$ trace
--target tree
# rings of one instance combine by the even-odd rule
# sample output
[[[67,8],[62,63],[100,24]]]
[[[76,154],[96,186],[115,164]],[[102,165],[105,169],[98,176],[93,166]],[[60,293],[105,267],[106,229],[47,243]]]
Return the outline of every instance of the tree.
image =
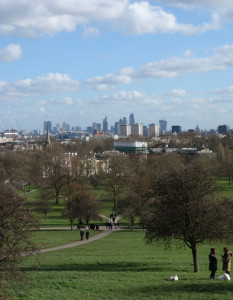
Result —
[[[75,184],[71,186],[72,190],[72,194],[66,198],[66,203],[65,208],[62,214],[64,216],[68,218],[70,222],[71,227],[71,231],[73,228],[73,224],[76,218],[79,222],[80,224],[84,218],[86,220],[86,224],[88,225],[91,218],[95,218],[98,216],[99,206],[97,200],[90,190],[89,192],[87,185],[81,184],[83,185]]]
[[[233,224],[232,221],[233,209],[231,200],[221,199],[218,193],[218,189],[201,160],[195,160],[191,163],[187,164],[181,164],[179,168],[173,169],[167,172],[162,178],[158,179],[155,189],[155,195],[156,201],[148,221],[146,236],[146,240],[149,242],[156,240],[171,241],[172,239],[181,241],[191,249],[193,258],[194,268],[194,272],[198,272],[199,268],[197,250],[198,245],[206,241],[222,240],[228,238],[232,235]]]
[[[14,189],[9,184],[0,184],[0,289],[3,288],[4,282],[8,282],[11,278],[15,282],[19,276],[23,278],[20,268],[22,262],[25,257],[23,254],[29,254],[38,250],[32,239],[33,229],[37,229],[37,224],[35,219],[30,212],[24,205],[24,199],[18,195]]]
[[[126,156],[120,155],[116,155],[118,156],[113,156],[109,158],[109,171],[107,175],[106,173],[106,179],[108,186],[111,191],[113,195],[114,207],[114,209],[116,209],[118,204],[118,197],[121,192],[121,190],[126,182],[125,179],[127,173],[129,173],[130,167],[130,161],[128,157]]]
[[[64,150],[59,147],[55,144],[54,143],[51,147],[47,147],[44,151],[41,151],[39,160],[40,174],[41,181],[43,188],[47,188],[53,191],[55,196],[56,202],[57,205],[59,202],[60,193],[62,188],[66,183],[67,174],[69,174],[69,169],[66,164]]]
[[[47,218],[47,214],[53,210],[49,201],[50,201],[52,197],[52,193],[45,189],[40,189],[38,190],[39,194],[37,198],[36,206],[36,210],[44,214],[45,221],[46,223]]]

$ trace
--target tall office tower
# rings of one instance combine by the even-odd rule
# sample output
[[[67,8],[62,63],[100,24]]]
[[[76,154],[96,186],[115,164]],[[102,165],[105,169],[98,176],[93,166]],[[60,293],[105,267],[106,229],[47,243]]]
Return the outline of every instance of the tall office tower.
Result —
[[[181,126],[177,125],[173,125],[175,126],[172,126],[172,133],[181,133],[182,129],[181,131]]]
[[[131,133],[131,126],[126,124],[127,125],[121,125],[121,135],[124,136],[129,136]]]
[[[52,130],[52,122],[50,121],[44,121],[44,132],[47,132],[47,129],[50,134]]]
[[[149,124],[148,132],[148,136],[151,137],[158,137],[159,135],[159,125],[152,123],[153,124]]]
[[[108,132],[108,125],[107,116],[105,116],[105,118],[103,120],[103,132],[106,133]]]
[[[97,123],[97,130],[100,131],[101,131],[101,123]]]
[[[219,125],[218,128],[218,133],[221,134],[226,134],[229,130],[229,126],[227,125]]]
[[[129,117],[129,123],[130,125],[134,125],[135,124],[135,120],[134,115],[132,112]]]
[[[95,122],[93,122],[92,127],[92,133],[95,134],[97,133],[98,128],[97,127],[97,123]]]
[[[121,125],[127,125],[127,118],[125,117],[123,117],[123,124]]]
[[[120,122],[115,122],[115,134],[120,135],[120,126],[121,126]]]
[[[139,123],[135,123],[137,124],[132,125],[131,129],[132,128],[131,134],[137,136],[142,136],[143,134],[143,124]]]
[[[167,121],[163,120],[159,120],[159,134],[162,135],[167,131]]]
[[[122,118],[121,120],[120,118],[119,123],[120,125],[124,125],[123,122]]]
[[[148,127],[147,126],[143,126],[143,136],[147,137],[148,135]]]

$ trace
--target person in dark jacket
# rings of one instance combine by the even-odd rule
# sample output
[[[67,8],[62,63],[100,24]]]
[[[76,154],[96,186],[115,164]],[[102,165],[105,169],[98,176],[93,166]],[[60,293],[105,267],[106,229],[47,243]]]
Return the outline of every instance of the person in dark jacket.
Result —
[[[83,240],[84,232],[82,228],[80,231],[80,235],[82,241]]]
[[[86,239],[88,240],[89,239],[89,235],[90,235],[89,231],[86,231]]]
[[[216,250],[215,248],[211,248],[211,251],[209,255],[209,270],[211,271],[210,278],[210,279],[214,279],[215,278],[215,274],[217,270],[217,263]]]

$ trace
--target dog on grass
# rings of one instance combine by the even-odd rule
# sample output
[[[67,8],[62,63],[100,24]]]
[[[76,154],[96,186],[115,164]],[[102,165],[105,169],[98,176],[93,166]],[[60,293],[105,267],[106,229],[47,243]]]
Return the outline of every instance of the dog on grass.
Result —
[[[230,280],[230,276],[226,273],[225,274],[218,277],[216,278],[219,280]]]

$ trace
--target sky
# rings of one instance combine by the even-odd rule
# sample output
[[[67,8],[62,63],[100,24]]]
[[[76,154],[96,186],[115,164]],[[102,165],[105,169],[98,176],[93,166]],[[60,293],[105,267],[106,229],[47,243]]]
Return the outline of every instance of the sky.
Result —
[[[153,0],[149,1],[109,0],[0,0],[0,129],[16,128],[20,130],[43,129],[43,120],[51,120],[53,125],[64,121],[73,126],[80,125],[83,129],[95,122],[101,123],[106,115],[110,126],[125,116],[129,120],[130,113],[134,113],[135,121],[143,124],[158,123],[161,118],[167,120],[169,131],[172,125],[181,125],[183,130],[194,128],[198,124],[201,129],[217,129],[218,125],[228,124],[233,129],[233,0]]]

